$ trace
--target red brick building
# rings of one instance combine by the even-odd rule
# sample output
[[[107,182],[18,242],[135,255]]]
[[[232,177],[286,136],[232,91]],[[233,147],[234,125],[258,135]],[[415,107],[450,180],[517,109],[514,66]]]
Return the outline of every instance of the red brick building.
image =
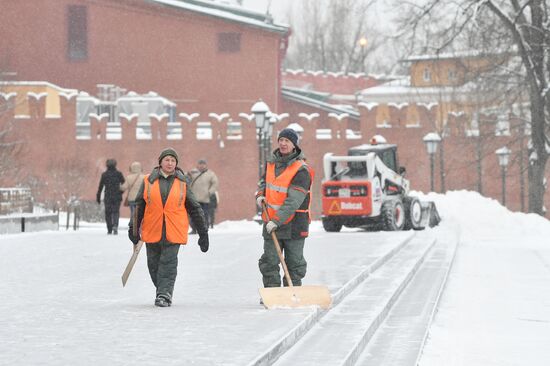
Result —
[[[46,200],[66,198],[73,193],[84,199],[94,200],[99,174],[103,171],[106,157],[117,157],[120,169],[124,170],[134,160],[140,160],[148,170],[155,166],[158,153],[165,145],[178,146],[184,170],[190,169],[198,158],[208,156],[211,168],[219,175],[221,200],[219,220],[252,218],[255,209],[253,197],[258,175],[258,145],[252,115],[247,110],[222,118],[214,114],[192,118],[178,114],[174,122],[166,116],[150,114],[150,131],[148,140],[135,133],[143,122],[137,114],[121,116],[119,126],[114,128],[106,115],[91,114],[88,123],[75,124],[78,103],[90,97],[76,94],[69,90],[61,90],[50,84],[39,86],[49,92],[29,91],[29,86],[13,84],[2,86],[11,92],[0,94],[0,109],[12,104],[19,96],[28,103],[28,110],[12,108],[0,116],[0,123],[12,122],[12,137],[24,141],[23,154],[19,157],[18,182],[31,186],[37,197]],[[348,148],[363,143],[376,134],[383,135],[389,142],[399,144],[399,164],[405,166],[412,190],[430,191],[430,164],[422,139],[427,133],[431,133],[438,120],[437,106],[426,104],[383,106],[365,103],[360,103],[358,111],[350,111],[285,91],[283,95],[285,113],[278,116],[279,120],[274,127],[276,132],[290,125],[300,130],[302,137],[300,144],[316,173],[312,209],[316,218],[320,213],[320,184],[323,177],[322,158],[325,153],[345,154]],[[476,144],[480,141],[465,128],[465,114],[449,117],[447,135],[445,139],[445,165],[436,164],[436,191],[441,191],[441,172],[446,177],[446,190],[466,189],[477,190]],[[507,206],[513,210],[521,210],[521,160],[517,158],[517,133],[513,131],[484,141],[481,165],[485,195],[499,200],[501,191],[500,172],[494,151],[503,146],[512,146],[513,155],[507,173]],[[480,125],[482,135],[494,134],[499,118],[488,114],[481,117],[487,122]],[[400,124],[393,121],[407,121],[408,108],[414,108],[419,116],[419,123],[414,125]],[[389,111],[390,119],[387,124],[380,124],[377,115]],[[88,126],[89,135],[86,139],[81,125]],[[49,98],[59,103],[57,110]]]
[[[440,177],[445,177],[445,189],[477,189],[478,169],[482,170],[483,194],[500,199],[500,173],[494,150],[505,145],[511,146],[514,155],[508,170],[508,208],[519,210],[526,193],[520,190],[523,174],[519,147],[510,145],[518,141],[517,131],[499,134],[489,142],[484,142],[481,161],[477,155],[472,110],[430,97],[426,100],[417,100],[418,92],[403,96],[399,92],[410,89],[396,82],[369,89],[348,99],[342,97],[347,90],[372,86],[370,79],[343,75],[294,75],[299,82],[312,84],[314,88],[281,88],[281,65],[289,34],[288,27],[273,24],[266,16],[234,7],[196,0],[22,0],[3,1],[0,18],[0,73],[9,83],[0,84],[0,117],[0,125],[12,124],[12,138],[24,142],[15,181],[7,182],[5,176],[1,185],[10,186],[17,183],[31,186],[36,196],[43,200],[60,199],[76,192],[82,199],[93,200],[106,158],[116,158],[123,173],[134,160],[141,161],[146,171],[155,166],[159,150],[171,145],[180,152],[182,169],[189,170],[199,158],[206,158],[219,177],[221,201],[218,220],[251,218],[256,210],[253,198],[258,176],[258,144],[250,108],[261,97],[277,115],[275,133],[290,124],[302,130],[303,139],[300,144],[317,173],[314,185],[313,213],[320,214],[319,192],[322,175],[322,159],[326,151],[344,155],[348,148],[363,143],[375,134],[381,134],[391,143],[399,144],[400,164],[406,166],[412,189],[428,192],[430,188],[429,161],[421,137],[435,130],[445,134],[445,161],[436,165],[436,192],[442,185]],[[484,108],[477,116],[485,122],[477,126],[477,131],[500,132],[498,115]],[[344,101],[355,106],[335,105],[335,100]],[[550,199],[547,195],[545,207],[550,207]]]
[[[210,1],[188,0],[8,0],[3,2],[0,17],[0,70],[3,80],[41,80],[95,94],[98,84],[113,84],[138,93],[156,92],[177,104],[180,111],[207,113],[233,113],[247,109],[260,97],[275,109],[279,106],[280,74],[281,63],[285,54],[289,31],[288,27],[274,24],[269,17],[235,6],[223,5]]]
[[[49,180],[50,184],[45,196],[61,196],[55,190],[55,178],[46,176],[55,168],[68,165],[67,159],[79,160],[80,171],[87,171],[83,199],[93,199],[98,179],[106,158],[116,158],[122,171],[134,160],[141,161],[147,171],[153,166],[159,151],[166,146],[173,146],[181,153],[183,169],[190,169],[200,157],[208,159],[210,167],[221,176],[221,200],[228,199],[220,208],[219,218],[242,218],[255,211],[252,202],[248,210],[232,207],[230,197],[244,203],[255,190],[257,177],[257,150],[254,133],[249,137],[254,141],[250,151],[242,150],[238,138],[224,142],[225,132],[217,128],[226,122],[233,131],[241,128],[231,120],[239,117],[239,113],[248,113],[254,102],[261,98],[275,111],[280,107],[281,63],[286,51],[289,27],[274,23],[269,16],[239,7],[198,0],[42,0],[3,1],[0,16],[0,81],[29,81],[30,88],[0,86],[4,96],[0,103],[8,101],[10,92],[19,93],[8,104],[17,100],[17,108],[0,117],[5,122],[12,118],[25,143],[21,162],[29,172],[22,171],[18,178],[43,184]],[[119,98],[134,95],[144,95],[153,90],[162,97],[164,110],[143,110],[137,101],[130,110],[120,108]],[[223,172],[229,164],[240,175],[235,179]],[[77,106],[86,97],[90,100],[90,109],[79,110]],[[239,192],[232,192],[235,186],[244,187]],[[89,97],[83,94],[73,95],[77,91],[88,92]],[[28,98],[30,108],[22,107],[21,100],[25,106]],[[172,121],[177,127],[164,125]]]

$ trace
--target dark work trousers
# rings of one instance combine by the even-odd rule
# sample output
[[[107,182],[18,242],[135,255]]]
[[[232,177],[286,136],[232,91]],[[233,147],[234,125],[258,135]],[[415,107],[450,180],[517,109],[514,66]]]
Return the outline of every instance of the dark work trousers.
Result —
[[[279,240],[289,272],[292,282],[294,286],[301,286],[303,277],[305,276],[307,269],[307,263],[303,255],[303,251],[305,238],[288,240]],[[281,277],[279,265],[280,261],[272,239],[264,239],[264,252],[259,261],[259,269],[262,274],[264,287],[281,287]],[[286,279],[283,279],[284,286],[288,285]]]
[[[209,207],[208,215],[209,227],[212,228],[213,228],[215,220],[215,217],[216,207]]]
[[[203,211],[205,219],[205,223],[207,228],[209,227],[209,203],[206,203],[200,202],[200,205]]]
[[[104,202],[105,208],[105,219],[107,227],[108,233],[112,233],[113,231],[118,232],[119,219],[120,205],[120,201],[118,202]]]
[[[156,296],[162,295],[171,303],[177,273],[178,259],[178,253],[180,248],[180,244],[158,243],[152,244],[146,243],[147,253],[147,262],[150,275],[153,283],[156,288]]]

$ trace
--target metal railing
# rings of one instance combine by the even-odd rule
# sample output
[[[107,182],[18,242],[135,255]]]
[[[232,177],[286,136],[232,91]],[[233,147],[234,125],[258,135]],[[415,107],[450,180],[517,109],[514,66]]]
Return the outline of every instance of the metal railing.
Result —
[[[33,213],[33,200],[30,188],[0,188],[0,215],[6,215],[16,213]]]

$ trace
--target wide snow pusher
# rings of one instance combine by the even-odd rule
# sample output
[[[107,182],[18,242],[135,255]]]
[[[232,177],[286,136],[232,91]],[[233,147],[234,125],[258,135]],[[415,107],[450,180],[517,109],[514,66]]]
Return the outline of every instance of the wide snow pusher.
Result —
[[[372,230],[383,230],[392,231],[412,229],[419,230],[437,225],[441,219],[433,202],[422,202],[416,197],[409,195],[410,182],[404,178],[405,168],[398,165],[397,146],[389,143],[381,136],[377,135],[371,139],[370,143],[350,148],[347,156],[336,156],[331,153],[324,154],[324,177],[322,183],[322,221],[324,229],[329,232],[339,232],[343,226],[350,227],[362,227]]]

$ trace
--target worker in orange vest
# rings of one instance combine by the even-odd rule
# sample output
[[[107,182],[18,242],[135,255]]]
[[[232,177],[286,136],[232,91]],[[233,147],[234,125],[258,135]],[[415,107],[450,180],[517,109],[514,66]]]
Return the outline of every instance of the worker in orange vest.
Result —
[[[263,229],[264,251],[259,261],[259,268],[263,278],[264,287],[281,287],[281,277],[279,267],[279,259],[270,232],[275,231],[283,251],[285,260],[294,286],[300,286],[307,270],[307,263],[303,255],[304,244],[309,232],[310,214],[309,208],[311,200],[311,186],[313,179],[313,171],[305,162],[304,156],[298,145],[299,136],[293,129],[285,128],[278,134],[278,147],[267,160],[264,176],[260,181],[256,199],[258,206],[266,205],[268,215],[262,217],[264,222]],[[288,285],[283,277],[283,285]]]
[[[158,159],[159,166],[153,169],[152,173],[144,178],[136,198],[138,236],[134,236],[133,230],[134,220],[131,218],[128,234],[130,239],[135,245],[142,239],[146,244],[148,270],[156,290],[155,305],[161,307],[171,306],[177,271],[179,247],[187,243],[189,226],[188,214],[196,225],[199,236],[198,243],[202,252],[207,252],[209,247],[208,228],[206,224],[204,213],[200,205],[194,197],[191,191],[187,189],[189,180],[178,166],[178,155],[174,149],[168,148],[162,151]]]

